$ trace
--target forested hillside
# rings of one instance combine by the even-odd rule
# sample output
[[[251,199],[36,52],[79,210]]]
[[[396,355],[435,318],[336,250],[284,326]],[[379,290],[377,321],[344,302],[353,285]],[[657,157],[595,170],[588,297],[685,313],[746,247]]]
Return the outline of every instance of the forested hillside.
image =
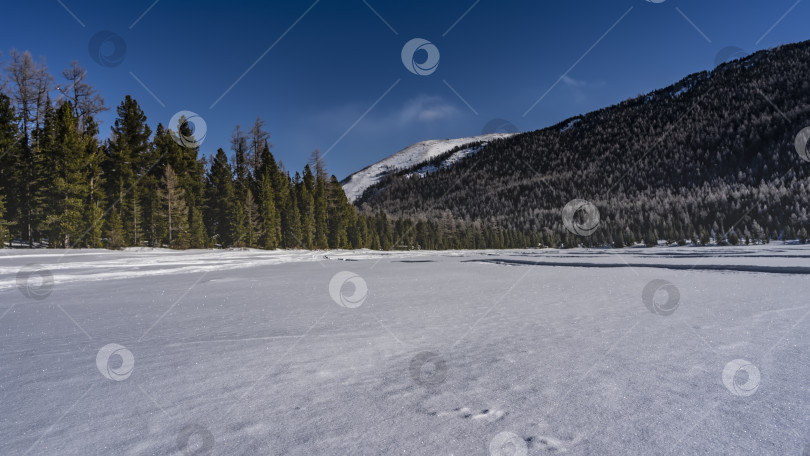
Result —
[[[367,211],[384,211],[394,217],[420,218],[494,228],[549,245],[620,245],[664,239],[674,242],[753,242],[784,238],[807,238],[810,164],[802,159],[793,145],[796,134],[810,123],[810,41],[756,53],[746,58],[722,65],[713,71],[693,74],[673,85],[605,109],[563,121],[556,126],[489,143],[483,150],[454,165],[420,177],[407,170],[382,180],[355,203]],[[591,237],[575,236],[564,229],[561,212],[566,203],[579,197],[597,206],[602,221]]]
[[[810,164],[802,160],[792,145],[797,132],[810,124],[810,43],[799,43],[764,52],[688,77],[674,85],[539,131],[457,148],[432,160],[429,174],[409,169],[384,177],[352,206],[316,150],[304,170],[292,173],[276,162],[263,120],[259,119],[247,129],[235,127],[229,146],[205,158],[187,121],[151,127],[136,100],[128,96],[117,105],[109,135],[102,134],[95,117],[108,108],[76,61],[55,79],[42,61],[35,61],[28,52],[12,52],[2,60],[0,104],[0,246],[91,247],[163,246],[175,248],[228,247],[286,248],[459,248],[606,245],[619,247],[636,242],[655,243],[659,238],[675,242],[762,242],[782,238],[807,238]],[[591,236],[576,236],[564,228],[561,212],[566,203],[579,197],[597,206],[602,222]],[[474,145],[476,153],[464,154],[445,167],[448,157]]]

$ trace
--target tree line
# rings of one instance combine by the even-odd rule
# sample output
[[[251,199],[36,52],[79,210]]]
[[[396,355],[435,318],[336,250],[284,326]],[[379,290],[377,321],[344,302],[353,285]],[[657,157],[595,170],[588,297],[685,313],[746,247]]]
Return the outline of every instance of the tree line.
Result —
[[[94,117],[108,109],[99,93],[87,82],[85,70],[75,61],[61,75],[64,81],[56,82],[43,60],[37,61],[27,52],[11,51],[0,90],[0,246],[10,246],[117,249],[134,246],[185,248],[229,247],[326,249],[333,248],[409,249],[414,248],[460,248],[501,244],[506,233],[446,220],[432,221],[389,218],[384,212],[361,214],[349,203],[336,177],[328,175],[321,153],[315,150],[304,169],[291,175],[273,156],[264,121],[259,118],[248,129],[234,128],[228,154],[220,147],[212,157],[202,157],[189,120],[182,117],[176,126],[158,124],[153,132],[139,103],[129,95],[115,108],[116,115],[107,140],[99,139],[100,128]],[[529,246],[532,240],[514,240]]]

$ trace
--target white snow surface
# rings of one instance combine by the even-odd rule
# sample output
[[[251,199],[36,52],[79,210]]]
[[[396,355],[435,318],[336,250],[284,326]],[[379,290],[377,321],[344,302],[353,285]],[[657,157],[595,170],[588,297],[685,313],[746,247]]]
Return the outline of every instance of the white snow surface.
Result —
[[[513,133],[495,133],[480,136],[452,139],[423,141],[410,146],[392,155],[349,176],[343,185],[344,191],[349,201],[354,202],[370,187],[378,182],[385,176],[392,173],[418,165],[460,146],[477,142],[488,142],[493,140],[507,138],[514,135]]]
[[[0,455],[172,455],[195,454],[319,455],[696,454],[801,454],[810,441],[810,246],[772,244],[767,246],[485,251],[301,251],[132,249],[124,251],[0,250]],[[652,280],[667,280],[680,296],[671,314],[654,313],[644,304],[643,291]],[[101,347],[120,344],[109,361],[97,362]],[[335,275],[355,283],[329,289]],[[134,367],[127,373],[121,360],[130,352]],[[42,271],[26,283],[26,271]],[[658,305],[671,295],[658,293]],[[724,378],[726,365],[736,369]]]

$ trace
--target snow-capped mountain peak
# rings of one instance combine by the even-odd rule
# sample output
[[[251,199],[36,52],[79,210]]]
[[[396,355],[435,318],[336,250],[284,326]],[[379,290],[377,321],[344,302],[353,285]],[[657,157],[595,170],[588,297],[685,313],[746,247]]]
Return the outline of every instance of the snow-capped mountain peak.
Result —
[[[494,133],[480,136],[452,139],[423,141],[412,145],[378,162],[350,175],[342,183],[343,189],[349,201],[353,202],[360,198],[367,189],[377,183],[384,177],[390,174],[419,165],[459,147],[475,143],[484,143],[494,140],[506,138],[515,135],[511,133]]]

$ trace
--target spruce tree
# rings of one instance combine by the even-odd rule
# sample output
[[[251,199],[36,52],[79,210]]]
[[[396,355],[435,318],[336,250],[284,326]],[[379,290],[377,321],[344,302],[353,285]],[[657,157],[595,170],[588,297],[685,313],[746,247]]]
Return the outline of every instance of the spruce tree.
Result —
[[[255,247],[258,245],[261,235],[262,225],[259,213],[259,207],[255,201],[252,190],[249,187],[246,192],[246,195],[244,203],[245,231],[245,243],[247,247]]]
[[[294,191],[289,191],[281,214],[282,232],[282,237],[283,247],[288,248],[302,248],[301,234],[300,214]],[[290,182],[289,177],[286,181]]]
[[[72,105],[69,101],[58,108],[53,119],[53,140],[47,142],[48,167],[54,171],[46,206],[48,214],[45,222],[49,228],[49,242],[53,245],[69,248],[82,239],[87,225],[84,217],[86,213],[83,206],[89,189],[86,178],[87,146],[85,139],[79,132],[78,119],[74,117]]]
[[[164,175],[161,181],[161,187],[160,195],[163,202],[167,225],[168,243],[169,247],[182,248],[187,248],[189,241],[188,216],[188,210],[186,206],[185,193],[181,186],[178,178],[171,166],[167,164],[165,168]]]
[[[112,250],[117,250],[123,248],[125,245],[123,225],[118,211],[113,210],[109,212],[104,231],[105,247]]]
[[[275,204],[275,196],[271,179],[268,173],[263,173],[260,180],[259,215],[262,225],[261,246],[266,249],[274,249],[278,247],[280,227],[277,211]]]
[[[280,212],[282,207],[279,203],[282,199],[282,193],[279,186],[283,183],[278,166],[270,150],[270,146],[266,141],[261,151],[260,161],[258,171],[255,177],[260,187],[256,192],[259,197],[259,203],[261,210],[263,225],[263,231],[264,237],[263,244],[269,248],[276,248],[281,238],[281,219]],[[272,197],[272,201],[267,199]],[[270,210],[272,207],[272,214]]]
[[[97,140],[98,126],[93,117],[88,115],[83,122],[84,128],[82,133],[85,138],[85,144],[86,150],[85,154],[86,166],[85,170],[87,186],[84,217],[87,224],[84,243],[87,247],[96,248],[103,246],[101,241],[103,224],[105,195],[103,189],[104,180],[102,167],[104,158],[103,150],[99,145]]]
[[[303,179],[297,184],[299,208],[301,216],[302,243],[306,249],[312,249],[315,245],[315,217],[314,194],[315,178],[308,164],[305,165]]]
[[[328,231],[328,205],[325,179],[316,175],[316,180],[314,186],[313,204],[314,214],[314,247],[318,249],[325,249],[329,248]]]
[[[9,240],[9,234],[7,226],[8,224],[5,220],[5,197],[1,192],[0,194],[0,248],[4,248]],[[0,192],[3,190],[0,188]]]
[[[206,163],[204,158],[199,158],[199,146],[190,147],[187,143],[184,148],[171,139],[171,134],[167,134],[164,148],[166,152],[165,161],[169,163],[177,174],[180,184],[184,191],[189,215],[188,221],[190,233],[189,246],[193,248],[205,247],[209,243],[202,215],[204,203],[205,171]],[[194,134],[185,118],[181,117],[176,128],[179,135],[185,138],[193,138]],[[195,139],[189,143],[197,144]]]
[[[109,206],[117,210],[124,228],[126,245],[136,245],[140,243],[142,232],[139,225],[143,222],[142,206],[139,200],[141,192],[137,182],[147,168],[151,168],[155,163],[149,163],[147,158],[149,155],[151,130],[146,123],[147,118],[136,101],[128,95],[117,108],[117,117],[112,128],[112,134],[108,146],[108,159],[104,170],[107,177],[107,195],[109,199]]]
[[[193,248],[203,248],[209,246],[208,236],[206,232],[206,228],[204,222],[203,213],[201,208],[195,205],[189,211],[189,219],[190,247]]]
[[[205,218],[209,234],[214,238],[214,242],[223,246],[233,246],[234,216],[234,188],[232,168],[224,151],[220,148],[213,159],[206,180],[206,207]]]
[[[348,237],[348,227],[354,223],[354,209],[348,201],[342,188],[334,174],[330,179],[327,190],[328,206],[328,241],[331,248],[347,249],[351,247]],[[409,234],[413,236],[413,229],[408,229]]]
[[[0,92],[0,248],[4,247],[6,242],[10,242],[10,235],[8,219],[7,220],[6,204],[10,189],[13,182],[14,162],[14,153],[13,149],[17,142],[17,119],[9,97]]]
[[[169,132],[161,124],[157,124],[153,140],[144,154],[145,161],[155,165],[145,169],[139,183],[142,218],[141,226],[143,231],[143,238],[149,246],[158,247],[163,245],[168,237],[168,230],[162,181],[164,180],[168,161],[167,157],[175,150],[181,147],[172,138]]]

